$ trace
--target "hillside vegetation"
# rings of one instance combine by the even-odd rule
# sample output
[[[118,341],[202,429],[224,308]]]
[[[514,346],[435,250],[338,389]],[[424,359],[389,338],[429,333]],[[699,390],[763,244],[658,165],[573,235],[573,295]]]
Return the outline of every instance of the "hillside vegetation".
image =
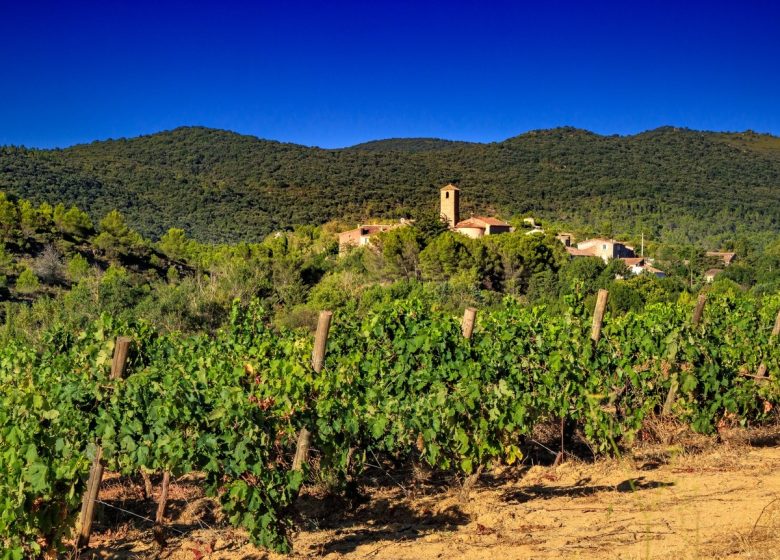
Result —
[[[573,128],[533,131],[498,143],[482,144],[424,139],[397,139],[372,142],[334,151],[276,142],[196,126],[136,138],[96,142],[60,150],[35,150],[16,147],[0,148],[0,190],[41,202],[76,204],[96,220],[114,208],[120,210],[134,229],[156,239],[170,227],[181,227],[190,237],[202,241],[254,241],[273,231],[301,224],[317,225],[341,217],[352,223],[370,216],[399,217],[437,206],[439,186],[451,181],[460,184],[465,211],[496,212],[507,218],[527,213],[595,232],[622,234],[643,232],[650,238],[668,242],[704,241],[712,247],[739,233],[777,232],[780,222],[780,138],[752,133],[729,134],[662,128],[631,136],[603,136]]]

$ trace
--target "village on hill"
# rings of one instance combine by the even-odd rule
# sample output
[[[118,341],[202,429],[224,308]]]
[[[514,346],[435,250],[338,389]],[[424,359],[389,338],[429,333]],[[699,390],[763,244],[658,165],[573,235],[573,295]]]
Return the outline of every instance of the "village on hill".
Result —
[[[601,258],[606,263],[615,259],[623,261],[630,272],[635,275],[646,273],[662,278],[666,276],[665,272],[653,266],[654,259],[645,257],[643,247],[638,256],[634,246],[622,241],[600,237],[586,239],[575,243],[574,234],[566,232],[556,232],[555,236],[564,246],[571,259],[587,257]],[[460,204],[460,190],[456,185],[449,183],[440,189],[440,219],[448,225],[451,231],[476,239],[491,235],[498,235],[515,231],[515,227],[497,217],[472,215],[465,219],[461,219]],[[411,224],[412,220],[402,219],[393,223],[380,223],[360,224],[356,228],[340,233],[338,238],[340,255],[352,248],[372,245],[371,241],[376,235]],[[724,267],[730,265],[736,257],[736,253],[708,251],[705,256],[720,260]],[[546,233],[531,216],[523,219],[527,235]],[[706,282],[711,283],[724,268],[710,268],[704,275]]]

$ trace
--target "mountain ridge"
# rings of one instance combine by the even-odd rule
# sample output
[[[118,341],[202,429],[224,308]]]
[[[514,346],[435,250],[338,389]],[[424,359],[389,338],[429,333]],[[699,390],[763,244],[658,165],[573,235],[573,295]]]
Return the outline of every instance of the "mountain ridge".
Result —
[[[646,136],[666,132],[690,132],[714,136],[722,135],[752,138],[771,138],[780,142],[780,137],[767,132],[760,132],[749,129],[742,131],[726,131],[700,130],[670,125],[663,125],[634,133],[624,134],[615,133],[611,134],[600,133],[583,128],[567,125],[549,128],[531,129],[505,139],[484,142],[442,138],[438,137],[392,137],[369,140],[346,146],[329,148],[273,139],[246,133],[200,125],[182,125],[173,128],[129,137],[111,137],[76,143],[72,145],[47,148],[10,144],[0,145],[0,148],[18,148],[37,151],[67,151],[73,148],[102,144],[118,143],[151,138],[162,135],[190,131],[199,131],[214,132],[274,144],[328,151],[340,151],[365,148],[377,144],[401,142],[426,142],[446,144],[452,147],[456,145],[487,145],[500,144],[513,139],[522,137],[555,134],[563,132],[580,133],[586,136],[609,138],[629,138]]]
[[[169,227],[181,227],[196,239],[213,242],[256,240],[277,229],[343,218],[353,223],[374,216],[394,218],[436,208],[439,186],[457,181],[463,190],[464,211],[496,212],[506,217],[532,212],[543,218],[592,229],[631,232],[640,228],[656,236],[678,241],[739,232],[777,232],[780,225],[780,137],[752,132],[723,133],[664,126],[630,136],[602,135],[570,126],[526,132],[499,142],[479,143],[427,138],[384,139],[333,150],[274,141],[208,127],[180,127],[154,134],[101,141],[48,150],[0,147],[0,190],[39,201],[73,203],[88,210],[94,219],[117,207],[142,234],[157,238]]]

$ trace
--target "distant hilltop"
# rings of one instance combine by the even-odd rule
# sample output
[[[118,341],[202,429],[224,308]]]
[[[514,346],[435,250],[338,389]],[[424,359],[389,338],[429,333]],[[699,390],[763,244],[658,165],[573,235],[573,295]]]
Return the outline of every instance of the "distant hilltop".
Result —
[[[363,224],[369,218],[401,219],[437,210],[437,193],[442,184],[455,183],[463,187],[463,215],[480,214],[513,217],[531,212],[543,219],[581,228],[627,234],[642,231],[660,241],[677,242],[721,239],[743,233],[780,232],[780,138],[755,132],[721,133],[666,127],[628,136],[606,136],[570,127],[529,132],[503,141],[485,144],[426,138],[377,140],[342,149],[322,149],[266,140],[202,127],[186,127],[136,138],[94,142],[64,149],[42,150],[13,147],[0,148],[0,190],[39,201],[79,205],[96,218],[116,207],[142,234],[156,238],[169,227],[180,227],[198,241],[256,241],[273,231],[299,225],[317,225],[336,219]]]

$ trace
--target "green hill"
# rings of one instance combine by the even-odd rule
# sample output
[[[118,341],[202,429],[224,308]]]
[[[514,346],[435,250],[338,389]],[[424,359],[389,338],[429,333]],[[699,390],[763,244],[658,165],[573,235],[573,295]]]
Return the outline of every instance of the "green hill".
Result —
[[[531,212],[542,218],[585,228],[626,233],[644,231],[647,235],[664,241],[699,240],[745,232],[780,231],[780,139],[768,135],[711,133],[666,127],[630,136],[604,136],[572,128],[533,131],[498,143],[480,144],[429,139],[400,139],[372,142],[344,149],[328,150],[275,142],[213,129],[189,127],[131,139],[111,140],[55,150],[38,150],[13,147],[0,148],[0,190],[41,202],[77,204],[96,219],[116,207],[126,216],[129,224],[146,236],[157,237],[170,227],[180,227],[201,241],[256,240],[274,230],[305,223],[318,224],[338,217],[356,221],[367,216],[397,217],[436,207],[439,187],[452,180],[462,186],[463,211],[496,212],[505,217]]]
[[[351,150],[359,150],[381,152],[393,152],[391,151],[413,153],[437,151],[450,149],[456,147],[462,147],[476,145],[472,143],[432,138],[393,138],[389,139],[371,141],[355,145],[349,148]]]

